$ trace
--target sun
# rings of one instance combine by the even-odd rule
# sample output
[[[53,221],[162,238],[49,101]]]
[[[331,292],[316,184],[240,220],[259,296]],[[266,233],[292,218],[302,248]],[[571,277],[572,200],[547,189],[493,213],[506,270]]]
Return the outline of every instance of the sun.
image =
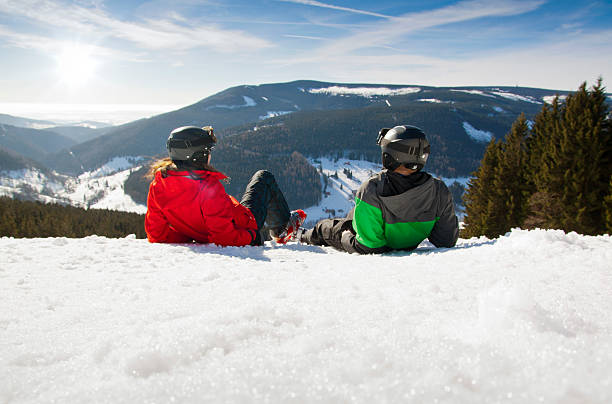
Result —
[[[64,47],[56,56],[57,64],[57,71],[61,82],[69,86],[80,86],[85,84],[91,80],[95,74],[97,66],[96,60],[92,54],[93,49],[89,46],[78,44],[71,44]]]

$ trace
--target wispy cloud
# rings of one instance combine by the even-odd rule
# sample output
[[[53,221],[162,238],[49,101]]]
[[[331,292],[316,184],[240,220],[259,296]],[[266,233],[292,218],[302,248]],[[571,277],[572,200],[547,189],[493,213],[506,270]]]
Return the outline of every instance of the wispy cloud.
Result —
[[[336,10],[349,12],[352,13],[372,16],[382,18],[391,18],[390,16],[378,13],[357,9],[338,6],[333,5],[313,0],[277,0],[280,1],[311,6]]]
[[[356,34],[336,40],[318,51],[318,56],[325,57],[331,54],[341,53],[346,54],[359,49],[374,47],[392,46],[393,41],[400,39],[411,33],[421,30],[442,25],[467,21],[485,17],[495,17],[519,15],[536,9],[546,2],[545,0],[504,0],[493,2],[486,0],[466,0],[455,4],[438,9],[415,13],[409,13],[393,18],[393,22],[379,23],[376,28],[362,30]]]
[[[12,16],[24,18],[31,22],[35,22],[41,26],[49,26],[77,33],[81,36],[104,37],[126,40],[147,50],[169,49],[174,50],[185,50],[201,47],[213,49],[220,52],[233,52],[239,50],[255,50],[273,46],[268,41],[238,30],[228,30],[211,24],[190,26],[183,21],[179,23],[181,16],[173,14],[170,19],[135,21],[123,21],[109,15],[102,7],[86,7],[55,0],[1,0],[0,5],[0,13]]]
[[[298,35],[285,34],[284,37],[291,38],[301,39],[318,40],[324,40],[327,38],[318,37],[314,36]]]

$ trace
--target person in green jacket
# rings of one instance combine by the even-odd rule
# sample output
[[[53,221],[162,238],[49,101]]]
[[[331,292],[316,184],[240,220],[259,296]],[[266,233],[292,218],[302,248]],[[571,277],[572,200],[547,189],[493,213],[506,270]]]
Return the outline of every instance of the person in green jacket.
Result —
[[[394,250],[413,250],[426,238],[437,247],[453,247],[456,243],[459,231],[458,222],[451,193],[443,182],[422,170],[426,163],[430,152],[430,145],[423,130],[413,126],[404,125],[391,128],[383,128],[379,133],[377,142],[381,149],[384,169],[364,182],[360,187],[355,198],[355,208],[344,218],[335,218],[319,220],[312,229],[301,231],[297,238],[300,242],[314,245],[329,246],[352,253],[369,254],[382,253]]]

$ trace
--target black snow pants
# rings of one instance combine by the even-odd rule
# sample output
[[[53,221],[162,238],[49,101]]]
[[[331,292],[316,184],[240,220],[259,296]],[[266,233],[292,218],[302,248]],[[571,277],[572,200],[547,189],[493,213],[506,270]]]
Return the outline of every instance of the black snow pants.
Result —
[[[269,171],[264,170],[260,170],[253,175],[245,190],[240,203],[251,211],[255,218],[257,224],[258,232],[252,245],[261,245],[268,235],[277,236],[283,231],[289,220],[290,216],[289,208],[285,198],[278,186],[274,177]]]
[[[341,243],[342,233],[347,230],[353,233],[355,233],[352,226],[353,212],[352,210],[345,218],[332,218],[319,220],[312,229],[305,231],[301,240],[308,244],[324,246],[331,246],[340,250],[344,250]]]

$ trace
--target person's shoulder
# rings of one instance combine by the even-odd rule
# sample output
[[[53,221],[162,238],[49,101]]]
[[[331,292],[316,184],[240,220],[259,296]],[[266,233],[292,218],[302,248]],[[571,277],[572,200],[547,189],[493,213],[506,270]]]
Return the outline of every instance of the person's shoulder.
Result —
[[[384,174],[384,170],[369,177],[369,178],[362,182],[357,192],[357,195],[361,200],[364,194],[375,193],[377,189],[379,184],[384,180],[383,178]]]

